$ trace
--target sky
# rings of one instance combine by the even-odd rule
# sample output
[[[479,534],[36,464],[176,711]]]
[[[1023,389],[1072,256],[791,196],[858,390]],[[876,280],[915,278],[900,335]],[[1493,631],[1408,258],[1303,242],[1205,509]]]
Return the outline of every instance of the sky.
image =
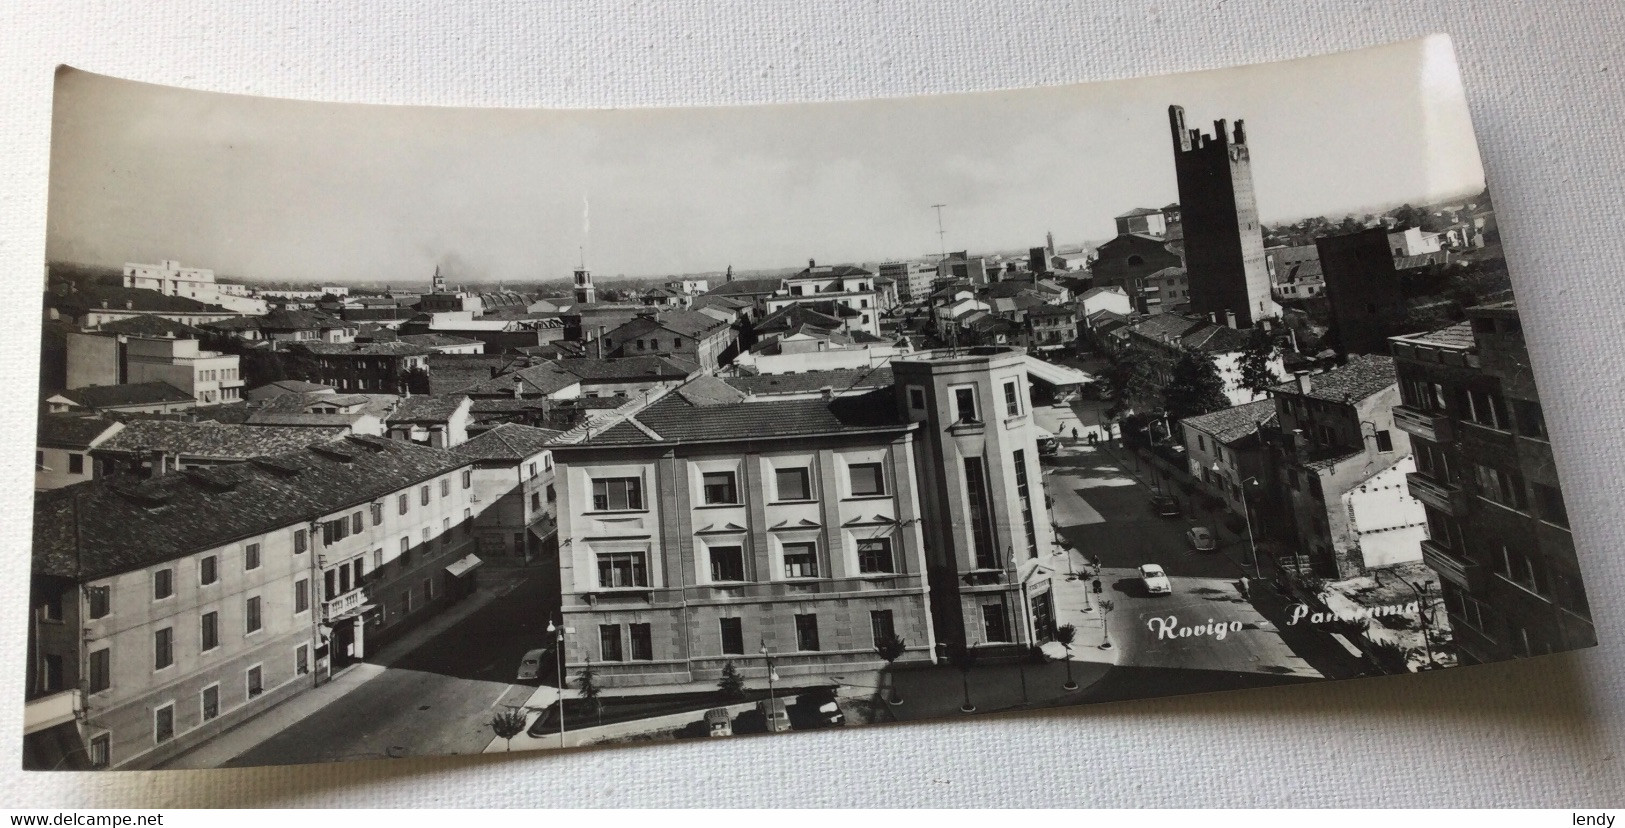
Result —
[[[176,89],[64,69],[56,79],[47,250],[49,260],[113,266],[170,259],[243,279],[328,283],[424,281],[439,265],[452,279],[530,281],[564,278],[583,258],[597,276],[640,276],[789,267],[806,263],[872,262],[966,249],[974,253],[1037,246],[1049,231],[1062,243],[1109,239],[1119,212],[1178,201],[1166,107],[1183,105],[1188,125],[1210,131],[1214,119],[1245,119],[1261,219],[1270,222],[1437,200],[1482,189],[1483,171],[1454,57],[1442,37],[1277,64],[1123,81],[1010,91],[815,104],[619,110],[464,109],[303,102]],[[935,204],[941,204],[945,239],[939,243]]]

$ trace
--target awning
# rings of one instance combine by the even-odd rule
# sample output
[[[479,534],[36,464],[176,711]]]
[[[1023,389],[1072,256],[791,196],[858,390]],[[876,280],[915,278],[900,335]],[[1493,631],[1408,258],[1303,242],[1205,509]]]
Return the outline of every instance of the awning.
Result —
[[[1066,366],[1049,363],[1031,356],[1025,356],[1024,359],[1029,376],[1053,386],[1080,385],[1092,382],[1094,378],[1086,372]]]
[[[476,554],[471,553],[449,565],[445,568],[448,573],[455,577],[460,577],[472,571],[484,563]]]

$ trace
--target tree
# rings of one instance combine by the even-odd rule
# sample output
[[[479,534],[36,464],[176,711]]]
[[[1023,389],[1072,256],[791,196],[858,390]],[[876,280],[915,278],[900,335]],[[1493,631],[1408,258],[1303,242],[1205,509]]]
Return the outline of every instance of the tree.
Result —
[[[1065,661],[1067,678],[1063,688],[1068,691],[1076,691],[1078,687],[1073,678],[1071,668],[1071,649],[1076,637],[1076,627],[1071,624],[1066,624],[1056,628],[1053,635],[1053,639],[1064,647],[1067,654]]]
[[[582,699],[588,700],[592,705],[597,719],[601,723],[603,706],[602,699],[602,688],[597,684],[596,673],[590,665],[582,668],[578,675],[576,682],[579,695]]]
[[[956,643],[951,646],[949,653],[949,661],[962,673],[962,684],[964,696],[964,703],[960,708],[962,712],[969,713],[975,712],[976,708],[970,697],[968,678],[969,674],[977,664],[980,653],[963,643]]]
[[[1182,348],[1171,369],[1171,379],[1163,390],[1165,412],[1170,420],[1178,420],[1230,407],[1230,402],[1225,393],[1225,385],[1211,356],[1193,348]]]
[[[511,751],[511,739],[523,732],[527,724],[525,712],[521,708],[511,707],[505,711],[495,714],[490,721],[489,724],[498,738],[503,738],[506,743],[506,749]]]
[[[731,659],[724,666],[718,686],[724,697],[731,699],[742,699],[746,697],[744,680]]]
[[[896,660],[906,653],[907,647],[906,640],[899,637],[891,632],[887,632],[876,640],[876,651],[887,664],[889,674]],[[889,703],[895,705],[904,702],[895,686],[895,675],[890,692]]]
[[[1113,417],[1122,413],[1126,407],[1133,375],[1133,365],[1114,355],[1108,358],[1108,364],[1102,373],[1112,404],[1105,414],[1109,417]]]
[[[1277,352],[1277,346],[1272,336],[1266,331],[1260,328],[1254,328],[1250,334],[1248,343],[1240,361],[1240,386],[1261,397],[1267,389],[1281,382],[1271,363]]]

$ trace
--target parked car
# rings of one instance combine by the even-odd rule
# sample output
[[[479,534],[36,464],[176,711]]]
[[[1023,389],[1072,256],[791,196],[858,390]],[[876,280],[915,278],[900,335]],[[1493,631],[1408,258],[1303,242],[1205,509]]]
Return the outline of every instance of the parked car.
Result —
[[[721,737],[733,735],[730,711],[726,708],[716,708],[708,710],[705,714],[704,719],[709,737]]]
[[[1166,517],[1171,516],[1178,516],[1180,513],[1179,503],[1172,497],[1163,495],[1159,495],[1151,497],[1151,506],[1157,515]]]
[[[834,690],[826,688],[817,688],[805,691],[797,697],[797,707],[803,722],[819,728],[845,725],[844,713],[840,710]]]
[[[791,726],[786,704],[782,698],[764,699],[757,703],[757,709],[764,717],[767,731],[771,733],[777,733],[789,730]]]
[[[1166,574],[1160,565],[1154,564],[1146,564],[1139,568],[1140,575],[1148,594],[1157,595],[1167,595],[1172,593],[1171,584]]]
[[[528,651],[522,658],[517,673],[517,681],[529,681],[537,679],[540,672],[543,658],[549,651],[545,648]]]
[[[1186,539],[1194,551],[1214,551],[1217,547],[1216,540],[1213,534],[1206,526],[1193,526],[1186,533]]]

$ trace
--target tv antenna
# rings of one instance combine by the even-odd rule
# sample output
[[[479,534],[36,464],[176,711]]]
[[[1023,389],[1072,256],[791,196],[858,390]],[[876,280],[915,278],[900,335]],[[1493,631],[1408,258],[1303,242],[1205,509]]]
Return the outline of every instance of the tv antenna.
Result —
[[[942,259],[946,261],[945,233],[942,214],[942,209],[949,205],[938,203],[940,204],[932,204],[930,208],[936,211],[938,227],[939,243],[939,247]]]

